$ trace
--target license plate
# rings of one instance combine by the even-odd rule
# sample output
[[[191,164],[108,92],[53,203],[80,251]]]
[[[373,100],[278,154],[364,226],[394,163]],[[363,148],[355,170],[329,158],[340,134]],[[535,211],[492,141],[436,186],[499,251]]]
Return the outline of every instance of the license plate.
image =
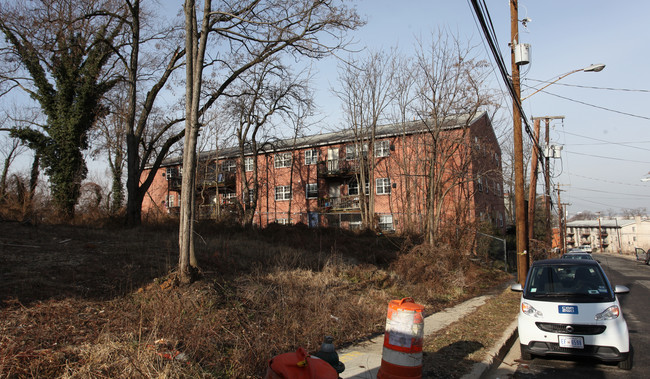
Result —
[[[573,336],[559,336],[559,346],[563,348],[585,349],[584,348],[584,342],[583,337]]]
[[[578,314],[578,306],[574,305],[558,305],[558,313],[563,314]]]

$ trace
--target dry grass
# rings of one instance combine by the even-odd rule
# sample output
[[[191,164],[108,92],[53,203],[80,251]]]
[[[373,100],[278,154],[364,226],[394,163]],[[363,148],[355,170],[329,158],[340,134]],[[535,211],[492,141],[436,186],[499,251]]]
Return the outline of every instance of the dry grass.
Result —
[[[445,248],[413,248],[400,239],[370,234],[359,235],[333,230],[275,227],[264,230],[247,231],[227,226],[203,225],[198,228],[197,251],[204,277],[190,286],[178,286],[170,272],[176,261],[176,232],[173,224],[127,230],[42,225],[38,227],[0,221],[0,295],[0,377],[119,378],[194,378],[198,377],[253,378],[262,376],[269,358],[302,346],[312,352],[318,349],[324,335],[333,335],[337,346],[346,345],[383,331],[387,301],[410,295],[432,312],[481,292],[508,278],[504,273],[476,265],[463,255]]]

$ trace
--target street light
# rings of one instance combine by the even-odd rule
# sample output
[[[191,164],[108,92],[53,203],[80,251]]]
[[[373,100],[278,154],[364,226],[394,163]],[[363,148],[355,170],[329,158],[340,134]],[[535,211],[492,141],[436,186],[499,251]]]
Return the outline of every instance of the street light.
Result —
[[[571,71],[559,77],[553,81],[529,95],[521,99],[522,102],[528,98],[539,92],[560,80],[567,76],[577,72],[600,72],[605,68],[605,64],[593,64],[589,66],[584,68]]]

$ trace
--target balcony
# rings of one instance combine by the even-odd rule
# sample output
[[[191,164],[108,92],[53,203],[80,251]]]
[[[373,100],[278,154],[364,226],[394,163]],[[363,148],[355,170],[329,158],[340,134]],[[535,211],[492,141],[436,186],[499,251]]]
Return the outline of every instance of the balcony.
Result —
[[[342,196],[344,197],[327,199],[323,198],[319,199],[319,205],[323,212],[334,212],[357,211],[360,209],[359,196]]]
[[[222,172],[217,175],[217,179],[216,182],[218,187],[221,188],[235,188],[236,184],[236,173],[234,172]]]
[[[335,159],[333,160],[322,161],[318,162],[318,176],[324,178],[349,178],[359,173],[360,171],[360,164],[359,160],[349,160]]]

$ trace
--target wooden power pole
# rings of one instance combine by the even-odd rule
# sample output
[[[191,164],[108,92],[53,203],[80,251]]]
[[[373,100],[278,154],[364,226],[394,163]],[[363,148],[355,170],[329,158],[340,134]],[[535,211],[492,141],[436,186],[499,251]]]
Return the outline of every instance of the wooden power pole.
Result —
[[[525,281],[528,269],[528,255],[526,225],[526,209],[524,195],[523,156],[523,143],[521,113],[519,109],[521,96],[520,87],[520,78],[519,67],[515,58],[515,52],[518,42],[518,0],[510,0],[511,24],[511,43],[512,83],[516,96],[513,100],[513,128],[514,150],[515,200],[516,238],[517,274],[517,281],[523,285]]]

